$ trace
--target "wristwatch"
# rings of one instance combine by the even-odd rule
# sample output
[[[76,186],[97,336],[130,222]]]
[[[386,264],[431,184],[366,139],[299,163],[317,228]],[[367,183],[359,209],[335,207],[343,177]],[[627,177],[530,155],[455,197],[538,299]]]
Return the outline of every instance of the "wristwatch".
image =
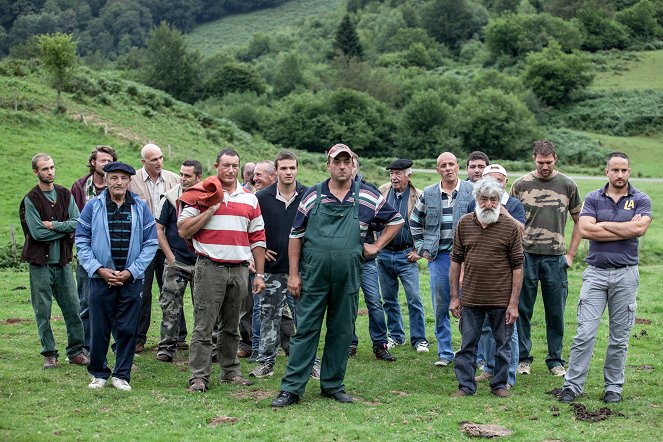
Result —
[[[265,273],[257,273],[256,272],[255,277],[259,277],[264,280],[265,278]]]

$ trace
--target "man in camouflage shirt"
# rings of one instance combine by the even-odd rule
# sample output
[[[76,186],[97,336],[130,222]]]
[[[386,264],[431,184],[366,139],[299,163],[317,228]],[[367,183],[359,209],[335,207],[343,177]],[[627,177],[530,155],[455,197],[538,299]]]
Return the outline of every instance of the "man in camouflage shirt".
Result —
[[[530,367],[533,360],[531,353],[531,320],[539,282],[544,303],[548,352],[545,363],[553,376],[564,376],[565,372],[562,354],[564,327],[564,310],[568,291],[567,270],[571,266],[581,239],[578,224],[581,207],[581,200],[575,181],[553,169],[557,160],[555,145],[549,141],[534,141],[533,146],[533,159],[537,169],[516,180],[511,189],[511,194],[522,202],[525,208],[526,221],[523,239],[523,248],[525,253],[524,276],[519,304],[518,332],[519,338],[519,363],[518,374],[530,374]],[[564,231],[567,220],[567,212],[571,215],[574,225],[569,250],[565,249]]]

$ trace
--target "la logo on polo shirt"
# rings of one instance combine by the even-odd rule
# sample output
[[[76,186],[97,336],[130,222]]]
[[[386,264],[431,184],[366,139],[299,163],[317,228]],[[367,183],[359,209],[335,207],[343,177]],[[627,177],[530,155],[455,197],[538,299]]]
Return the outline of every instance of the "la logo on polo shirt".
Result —
[[[624,210],[633,210],[635,205],[633,200],[627,200],[626,202],[625,200]]]

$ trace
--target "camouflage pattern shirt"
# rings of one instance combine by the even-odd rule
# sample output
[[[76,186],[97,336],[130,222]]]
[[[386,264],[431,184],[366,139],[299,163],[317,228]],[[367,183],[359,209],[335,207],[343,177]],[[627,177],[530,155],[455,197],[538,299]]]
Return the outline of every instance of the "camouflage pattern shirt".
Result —
[[[552,178],[544,179],[535,176],[533,171],[516,180],[512,186],[510,194],[522,202],[525,209],[526,221],[523,239],[523,250],[528,253],[546,255],[562,255],[566,254],[564,231],[567,220],[568,214],[575,215],[580,213],[582,204],[576,183],[570,178],[558,172]]]

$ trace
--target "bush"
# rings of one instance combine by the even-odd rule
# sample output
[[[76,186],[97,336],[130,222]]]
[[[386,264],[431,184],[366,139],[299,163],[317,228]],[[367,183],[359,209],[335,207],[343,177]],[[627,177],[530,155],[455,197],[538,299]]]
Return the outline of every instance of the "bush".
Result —
[[[557,147],[560,165],[579,165],[589,167],[599,167],[604,165],[608,153],[601,146],[597,140],[575,132],[568,129],[550,129],[547,134],[547,139],[553,141]]]
[[[542,102],[548,105],[555,106],[571,101],[590,84],[594,76],[587,56],[578,53],[568,54],[563,53],[558,43],[554,42],[540,53],[532,53],[527,56],[523,76],[524,83],[533,90]]]
[[[22,246],[18,246],[14,247],[10,244],[6,244],[0,247],[0,269],[14,269],[22,271],[27,271],[27,263],[21,259]]]
[[[256,71],[249,65],[237,63],[228,63],[223,65],[215,72],[210,72],[208,79],[205,85],[205,96],[212,96],[221,97],[227,93],[238,92],[238,93],[251,91],[260,94],[266,92],[266,84]]]
[[[616,20],[628,28],[633,39],[645,42],[654,40],[663,30],[657,21],[656,17],[657,11],[653,3],[649,0],[642,0],[634,5],[621,11],[616,14]]]
[[[595,51],[607,49],[622,49],[626,47],[629,41],[629,35],[627,29],[621,24],[611,18],[608,11],[602,8],[584,7],[578,11],[577,19],[581,25],[581,29],[583,33],[583,39],[582,48],[591,51]]]

